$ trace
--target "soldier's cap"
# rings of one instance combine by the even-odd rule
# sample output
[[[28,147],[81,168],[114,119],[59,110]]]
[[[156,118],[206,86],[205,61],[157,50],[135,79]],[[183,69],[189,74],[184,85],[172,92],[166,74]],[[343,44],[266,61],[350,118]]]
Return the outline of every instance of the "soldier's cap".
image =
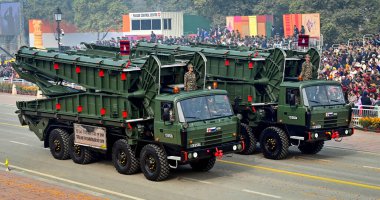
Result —
[[[307,55],[306,53],[305,58],[309,57],[310,59],[310,55],[308,53]]]
[[[190,62],[190,65],[189,63],[187,67],[189,68],[193,68],[193,66]]]

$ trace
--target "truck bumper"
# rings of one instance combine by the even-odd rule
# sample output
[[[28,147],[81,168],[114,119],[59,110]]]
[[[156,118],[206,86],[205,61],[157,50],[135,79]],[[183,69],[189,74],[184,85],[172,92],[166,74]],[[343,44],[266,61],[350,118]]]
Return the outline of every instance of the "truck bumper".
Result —
[[[217,157],[221,158],[224,154],[235,153],[243,151],[245,147],[244,141],[240,141],[236,141],[224,143],[216,146],[205,147],[201,148],[188,149],[187,151],[182,151],[181,154],[181,162],[185,162],[184,163],[201,159],[213,157]]]
[[[305,140],[310,141],[329,140],[335,139],[336,140],[341,138],[350,136],[354,134],[354,129],[351,127],[343,128],[345,127],[341,128],[316,130],[310,130],[307,132],[308,138]]]

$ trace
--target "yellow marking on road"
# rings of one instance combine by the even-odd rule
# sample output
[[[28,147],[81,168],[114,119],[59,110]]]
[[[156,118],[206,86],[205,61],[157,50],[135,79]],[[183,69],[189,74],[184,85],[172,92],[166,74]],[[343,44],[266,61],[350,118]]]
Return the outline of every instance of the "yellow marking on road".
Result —
[[[19,125],[7,123],[4,123],[0,122],[0,125],[10,126],[22,128],[28,128],[20,125]]]
[[[341,180],[337,179],[324,177],[307,174],[283,170],[267,167],[257,165],[253,165],[236,162],[223,160],[217,160],[222,163],[223,163],[236,165],[246,167],[263,170],[282,174],[307,178],[316,180],[323,181],[345,185],[348,185],[358,187],[375,190],[380,190],[380,186],[366,184],[348,181]]]

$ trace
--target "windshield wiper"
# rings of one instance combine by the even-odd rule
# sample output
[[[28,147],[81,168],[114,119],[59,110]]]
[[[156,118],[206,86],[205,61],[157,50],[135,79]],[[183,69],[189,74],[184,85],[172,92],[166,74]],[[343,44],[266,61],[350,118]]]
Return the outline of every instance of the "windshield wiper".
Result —
[[[315,100],[309,100],[310,102],[319,103],[321,103],[319,101]]]
[[[332,99],[329,100],[335,102],[340,102],[340,100]]]
[[[201,119],[201,118],[194,116],[188,116],[184,118],[195,119]]]

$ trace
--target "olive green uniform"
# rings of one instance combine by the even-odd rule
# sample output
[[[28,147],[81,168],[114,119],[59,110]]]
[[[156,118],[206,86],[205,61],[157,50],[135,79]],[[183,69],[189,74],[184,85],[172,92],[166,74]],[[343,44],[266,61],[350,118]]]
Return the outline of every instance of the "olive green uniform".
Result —
[[[184,87],[185,91],[187,91],[196,90],[197,88],[196,82],[196,78],[195,73],[191,72],[186,72],[184,76]]]
[[[304,62],[302,65],[302,70],[300,75],[302,78],[302,80],[310,80],[312,79],[313,71],[313,66],[311,62],[310,63]]]

